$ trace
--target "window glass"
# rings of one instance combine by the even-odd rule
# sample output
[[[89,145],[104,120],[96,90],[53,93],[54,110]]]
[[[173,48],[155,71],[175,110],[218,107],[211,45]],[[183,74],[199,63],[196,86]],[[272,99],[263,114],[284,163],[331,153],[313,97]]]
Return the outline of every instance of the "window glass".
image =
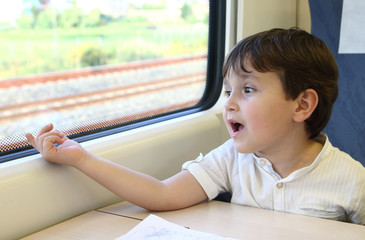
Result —
[[[59,129],[72,136],[93,132],[197,106],[206,91],[209,20],[209,0],[150,0],[142,1],[114,0],[14,0],[9,2],[0,9],[0,144],[0,156],[29,147],[24,135],[25,131],[35,133],[44,125],[51,122]]]

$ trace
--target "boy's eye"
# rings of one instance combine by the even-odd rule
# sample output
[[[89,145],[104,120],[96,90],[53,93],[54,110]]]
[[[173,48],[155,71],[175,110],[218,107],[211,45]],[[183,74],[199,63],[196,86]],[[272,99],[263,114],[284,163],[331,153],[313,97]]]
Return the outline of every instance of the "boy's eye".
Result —
[[[244,92],[247,93],[252,93],[256,90],[250,87],[244,87]]]
[[[226,97],[229,97],[231,95],[231,91],[225,91],[224,93]]]

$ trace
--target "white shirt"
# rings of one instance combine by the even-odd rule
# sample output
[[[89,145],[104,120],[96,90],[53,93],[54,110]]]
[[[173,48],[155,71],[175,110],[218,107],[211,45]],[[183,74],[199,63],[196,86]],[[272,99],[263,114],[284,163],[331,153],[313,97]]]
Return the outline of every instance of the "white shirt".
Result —
[[[232,195],[231,202],[244,205],[312,216],[357,223],[365,224],[365,169],[360,162],[354,160],[347,154],[332,146],[326,135],[321,134],[317,141],[324,143],[324,147],[311,165],[293,172],[287,177],[282,179],[273,169],[272,164],[267,159],[257,157],[253,154],[240,154],[234,148],[232,139],[228,141],[205,156],[200,155],[196,160],[187,162],[183,165],[183,169],[187,169],[198,181],[211,201],[220,193],[229,191]]]

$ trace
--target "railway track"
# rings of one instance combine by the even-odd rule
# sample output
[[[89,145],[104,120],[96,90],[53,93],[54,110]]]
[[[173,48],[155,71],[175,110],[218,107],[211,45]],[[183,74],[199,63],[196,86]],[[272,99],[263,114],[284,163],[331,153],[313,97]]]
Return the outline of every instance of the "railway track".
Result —
[[[197,56],[141,62],[103,68],[90,68],[63,74],[57,73],[35,77],[32,82],[29,77],[25,78],[0,81],[0,93],[1,97],[0,108],[0,153],[24,147],[28,145],[24,136],[25,131],[35,133],[45,124],[53,122],[57,128],[70,135],[114,125],[175,110],[181,108],[195,105],[199,100],[204,92],[205,84],[206,55]]]
[[[43,112],[65,110],[71,108],[83,106],[87,107],[87,106],[112,100],[123,100],[123,98],[145,94],[151,92],[155,92],[167,89],[175,90],[177,88],[198,83],[204,83],[205,79],[205,73],[199,73],[168,79],[140,84],[136,84],[108,89],[82,93],[80,94],[68,96],[52,98],[14,105],[0,107],[0,117],[2,120],[9,119],[15,119],[19,117],[30,116]]]

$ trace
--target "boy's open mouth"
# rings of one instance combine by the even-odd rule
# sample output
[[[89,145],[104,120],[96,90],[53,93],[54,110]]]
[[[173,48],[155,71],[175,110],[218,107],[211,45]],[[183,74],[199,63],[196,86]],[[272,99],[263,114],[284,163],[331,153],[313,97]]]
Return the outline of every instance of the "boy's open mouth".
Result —
[[[245,126],[241,124],[236,122],[232,122],[230,123],[233,134],[234,133],[241,131],[244,127]]]

